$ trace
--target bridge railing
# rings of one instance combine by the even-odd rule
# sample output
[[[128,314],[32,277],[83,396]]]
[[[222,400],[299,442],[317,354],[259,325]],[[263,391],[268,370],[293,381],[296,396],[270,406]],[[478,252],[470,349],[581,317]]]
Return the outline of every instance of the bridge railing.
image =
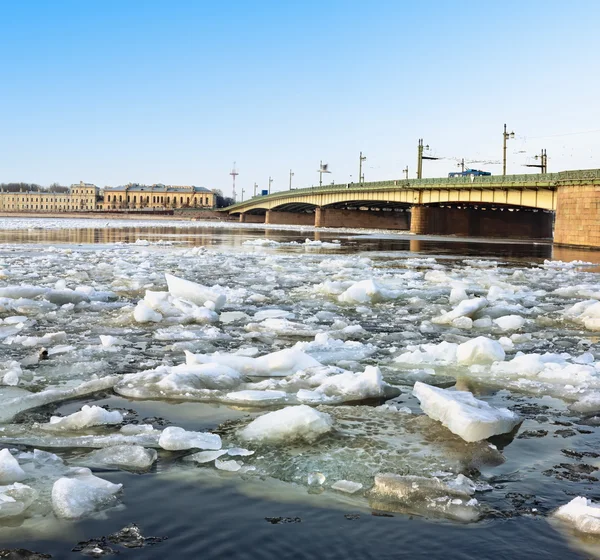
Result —
[[[257,195],[243,202],[237,203],[227,208],[229,211],[259,200],[279,198],[321,192],[333,193],[358,188],[368,190],[407,188],[414,189],[440,188],[444,189],[453,188],[507,188],[552,187],[567,183],[576,183],[584,181],[600,181],[600,169],[564,171],[556,173],[505,175],[451,177],[416,179],[403,179],[358,183],[348,183],[314,186],[276,192],[265,196]]]

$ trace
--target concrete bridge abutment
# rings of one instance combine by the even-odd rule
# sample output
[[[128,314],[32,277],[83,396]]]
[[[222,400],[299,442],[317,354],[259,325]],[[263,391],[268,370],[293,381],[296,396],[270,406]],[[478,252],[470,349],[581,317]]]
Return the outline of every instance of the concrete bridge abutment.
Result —
[[[409,212],[352,210],[329,208],[317,208],[315,212],[315,218],[314,225],[317,227],[338,227],[361,228],[370,228],[404,230],[408,230],[410,221]]]
[[[415,234],[434,235],[455,235],[469,237],[526,238],[552,238],[553,214],[548,212],[511,209],[507,208],[496,210],[466,207],[458,208],[427,206],[413,206],[411,214],[411,232]]]
[[[313,226],[315,223],[315,213],[309,213],[289,212],[268,210],[266,213],[265,224],[290,225],[304,225]]]

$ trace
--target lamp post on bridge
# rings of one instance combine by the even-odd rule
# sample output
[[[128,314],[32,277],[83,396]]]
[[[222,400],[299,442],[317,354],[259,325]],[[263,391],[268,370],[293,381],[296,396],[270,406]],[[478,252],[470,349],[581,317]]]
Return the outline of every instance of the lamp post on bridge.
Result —
[[[268,193],[270,196],[271,192],[271,186],[273,181],[271,177],[269,175],[268,186]]]
[[[323,164],[322,159],[320,162],[320,166],[318,171],[319,173],[319,185],[321,188],[322,184],[322,174],[325,173],[331,173],[328,169],[328,164]]]
[[[510,139],[514,139],[515,135],[514,130],[509,133],[507,131],[507,126],[508,125],[504,124],[503,141],[503,176],[507,175],[506,174],[506,165],[507,157],[506,159],[507,144],[507,140]]]
[[[289,177],[289,190],[292,190],[292,178],[294,175],[293,171],[290,168]]]
[[[526,167],[533,167],[540,168],[542,174],[547,173],[547,154],[545,149],[542,149],[540,154],[533,157],[537,161],[539,158],[540,162],[539,164],[526,164]]]
[[[402,170],[405,175],[405,179],[408,180],[409,171],[408,164],[405,169]]]
[[[365,155],[364,157],[361,151],[360,153],[359,158],[359,185],[363,183],[364,183],[364,175],[362,171],[362,163],[367,159]]]
[[[242,203],[244,200],[244,196],[245,190],[243,187],[241,190],[241,199]]]
[[[429,145],[423,145],[423,140],[422,138],[418,140],[418,151],[417,174],[417,179],[422,179],[422,163],[424,159],[431,160],[435,160],[439,159],[438,157],[428,156],[423,155],[423,152],[430,149]]]
[[[254,192],[253,196],[255,197],[257,192],[257,188],[258,186],[256,182],[254,184]]]

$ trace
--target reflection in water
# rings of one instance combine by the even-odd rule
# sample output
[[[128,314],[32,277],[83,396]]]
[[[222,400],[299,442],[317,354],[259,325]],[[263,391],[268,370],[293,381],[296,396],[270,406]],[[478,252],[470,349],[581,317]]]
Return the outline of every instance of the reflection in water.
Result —
[[[306,238],[323,241],[342,240],[342,246],[335,253],[358,252],[401,252],[437,255],[453,255],[485,257],[498,257],[541,261],[548,259],[567,261],[581,260],[600,264],[600,251],[581,248],[559,247],[546,243],[499,241],[488,242],[478,239],[426,236],[413,236],[402,234],[398,236],[331,232],[325,231],[258,229],[211,227],[177,227],[167,225],[151,227],[105,227],[101,228],[5,230],[0,231],[0,243],[37,244],[67,244],[72,245],[89,244],[134,243],[138,240],[156,241],[161,240],[196,246],[224,246],[239,248],[249,239],[270,239],[280,242],[292,242],[303,243]]]

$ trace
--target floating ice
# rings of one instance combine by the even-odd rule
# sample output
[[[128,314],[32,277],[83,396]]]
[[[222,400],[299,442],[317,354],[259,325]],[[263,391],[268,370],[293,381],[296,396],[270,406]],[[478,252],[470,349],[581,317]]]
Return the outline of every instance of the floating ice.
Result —
[[[387,289],[372,279],[357,282],[350,286],[342,293],[338,296],[338,300],[343,303],[355,304],[358,303],[374,303],[388,299],[393,299],[398,297],[399,293],[393,290]]]
[[[580,496],[573,499],[567,504],[562,506],[557,509],[554,515],[559,519],[571,525],[577,530],[583,533],[587,533],[596,535],[600,535],[600,505],[593,502],[585,497]]]
[[[357,492],[362,489],[363,485],[359,483],[347,480],[337,480],[331,487],[332,489],[340,491],[345,493],[352,494]]]
[[[432,514],[456,520],[469,522],[477,520],[481,516],[477,500],[471,497],[472,491],[465,491],[461,488],[453,487],[434,477],[430,478],[420,476],[383,473],[375,476],[374,485],[370,492],[370,502],[372,507],[390,511],[405,511],[423,514]]]
[[[220,460],[218,457],[215,461],[215,467],[220,470],[232,472],[238,472],[244,464],[235,460]]]
[[[155,311],[151,308],[142,300],[140,300],[135,308],[134,313],[134,318],[137,322],[142,323],[155,322],[159,322],[164,318],[161,314]]]
[[[164,449],[172,451],[179,450],[184,450],[196,448],[200,449],[215,450],[220,449],[222,444],[221,439],[218,435],[205,432],[201,432],[187,431],[179,427],[166,427],[163,431],[159,439],[159,445]]]
[[[22,481],[26,478],[26,474],[20,466],[18,460],[14,458],[8,449],[0,449],[0,484],[4,485]]]
[[[523,327],[526,322],[524,318],[519,315],[506,315],[497,318],[493,321],[501,330],[505,331],[518,330]]]
[[[215,450],[203,451],[192,454],[185,457],[184,460],[191,461],[202,464],[211,462],[228,453],[228,450]]]
[[[114,484],[93,475],[88,468],[80,468],[71,478],[63,477],[55,482],[52,489],[52,501],[53,509],[57,517],[72,519],[78,519],[103,508],[116,504],[116,494],[122,489],[122,484]]]
[[[461,301],[453,310],[432,319],[432,323],[441,325],[450,324],[456,319],[460,317],[471,317],[479,311],[488,305],[488,301],[484,298],[474,298],[472,299],[466,299]]]
[[[42,429],[50,431],[58,431],[79,430],[94,426],[102,425],[119,424],[123,421],[123,415],[118,411],[108,411],[103,408],[93,405],[84,405],[80,411],[64,417],[60,417],[52,416],[49,423],[39,425]]]
[[[0,519],[17,516],[20,516],[28,508],[33,504],[37,497],[37,492],[29,486],[16,482],[10,485],[0,486]]]
[[[227,299],[225,295],[215,290],[215,288],[209,288],[200,284],[174,276],[170,274],[165,274],[169,292],[175,297],[185,299],[197,305],[202,306],[207,301],[212,301],[215,305],[215,311],[219,311],[224,305]]]
[[[462,391],[451,391],[431,386],[418,381],[414,386],[413,393],[421,403],[421,407],[426,414],[433,419],[439,421],[452,432],[468,442],[473,442],[483,440],[495,435],[510,432],[520,421],[519,416],[506,408],[499,409],[491,406],[486,402],[476,399],[470,392]]]
[[[486,337],[480,336],[459,345],[456,351],[456,358],[458,363],[463,365],[480,364],[490,364],[499,361],[503,361],[505,357],[505,351],[499,343]]]
[[[77,459],[75,463],[88,467],[97,468],[115,467],[131,470],[144,470],[150,468],[157,459],[158,455],[154,449],[147,449],[138,445],[116,445],[93,451]]]
[[[290,348],[267,354],[258,358],[227,354],[216,353],[211,355],[201,354],[192,354],[186,350],[186,360],[188,364],[198,364],[213,363],[227,366],[245,375],[262,376],[287,376],[304,369],[321,366],[322,364],[298,348]]]
[[[99,391],[105,390],[113,387],[120,378],[117,376],[108,376],[84,382],[73,388],[67,389],[50,388],[36,393],[32,393],[4,400],[0,399],[0,422],[7,422],[16,414],[25,410],[51,403],[87,395]]]
[[[282,443],[297,440],[302,440],[310,443],[314,441],[320,436],[330,431],[333,426],[333,420],[329,414],[318,411],[306,405],[299,405],[264,414],[254,420],[238,433],[244,440],[271,443]]]

